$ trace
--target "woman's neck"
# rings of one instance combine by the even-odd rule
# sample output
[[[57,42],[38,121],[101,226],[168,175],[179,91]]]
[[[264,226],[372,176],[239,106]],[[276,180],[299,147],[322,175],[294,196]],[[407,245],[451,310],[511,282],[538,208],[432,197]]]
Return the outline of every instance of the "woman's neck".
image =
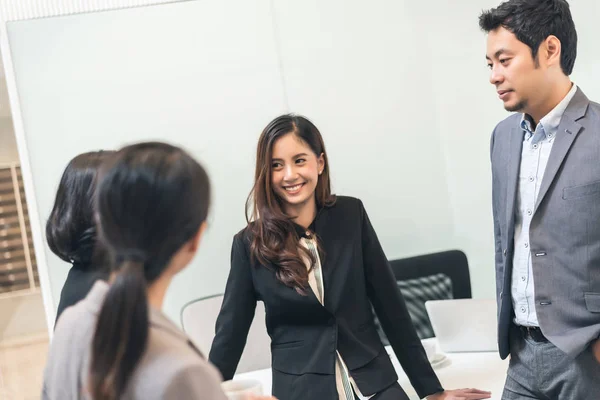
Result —
[[[163,304],[165,295],[170,284],[172,279],[172,275],[164,274],[157,279],[151,284],[148,287],[147,291],[148,301],[151,306],[156,309],[161,311]]]
[[[305,228],[309,227],[315,219],[317,212],[316,200],[313,197],[312,201],[307,201],[306,203],[294,206],[293,209],[291,206],[286,212],[287,214],[294,217],[295,215],[294,222],[297,224]]]

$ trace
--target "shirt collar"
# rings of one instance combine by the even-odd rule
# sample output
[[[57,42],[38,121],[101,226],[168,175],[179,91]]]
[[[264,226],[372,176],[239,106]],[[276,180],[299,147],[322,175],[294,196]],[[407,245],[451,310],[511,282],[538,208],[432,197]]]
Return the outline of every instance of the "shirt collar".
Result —
[[[311,223],[308,228],[302,226],[293,221],[294,228],[296,232],[300,238],[311,238],[316,231],[316,224],[320,217],[322,212],[325,207],[319,207],[316,215],[314,219]]]
[[[314,229],[316,218],[315,218],[308,228],[306,228],[294,222],[293,221],[294,228],[296,232],[300,238],[310,238],[312,232],[313,233],[314,233]]]
[[[557,131],[563,115],[567,107],[577,91],[577,85],[573,83],[570,90],[560,103],[545,116],[541,119],[537,127],[533,127],[533,120],[530,115],[524,114],[522,115],[520,127],[526,132],[526,138],[532,137],[539,128],[547,138],[550,135],[554,135]]]

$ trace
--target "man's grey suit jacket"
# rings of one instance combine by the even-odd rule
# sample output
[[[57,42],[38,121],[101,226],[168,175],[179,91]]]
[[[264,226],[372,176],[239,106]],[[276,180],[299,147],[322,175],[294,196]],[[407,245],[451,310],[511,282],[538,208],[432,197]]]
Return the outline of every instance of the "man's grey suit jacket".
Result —
[[[543,178],[530,227],[530,247],[535,290],[535,306],[541,330],[552,343],[571,357],[575,357],[600,335],[600,105],[590,101],[579,88],[562,117]],[[509,335],[514,316],[511,294],[511,280],[513,257],[516,197],[518,193],[517,185],[524,134],[520,126],[521,114],[514,114],[497,125],[491,138],[492,188],[495,246],[496,285],[498,306],[498,339],[500,355],[504,359],[509,355]]]

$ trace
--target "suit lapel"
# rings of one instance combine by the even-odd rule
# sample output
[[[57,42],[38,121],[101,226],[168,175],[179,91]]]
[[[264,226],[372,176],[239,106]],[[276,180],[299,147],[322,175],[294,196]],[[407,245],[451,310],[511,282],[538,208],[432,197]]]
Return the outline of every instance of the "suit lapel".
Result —
[[[507,183],[506,212],[507,240],[514,236],[514,219],[518,182],[523,142],[523,134],[520,128],[515,127],[511,129],[509,137],[509,147],[507,165]],[[505,242],[512,246],[512,240],[508,240]]]
[[[536,199],[535,209],[536,211],[546,194],[566,156],[582,126],[573,120],[560,124],[558,133],[551,151],[541,184],[537,200]]]
[[[323,307],[329,311],[334,310],[334,300],[331,296],[332,288],[331,286],[336,282],[332,277],[335,267],[329,264],[327,260],[330,260],[332,255],[326,252],[320,257],[322,278],[323,282],[324,300]],[[320,211],[315,221],[314,228],[321,246],[325,249],[325,243],[335,241],[335,238],[326,237],[328,231],[326,227],[329,222],[329,210],[325,208]]]
[[[585,115],[589,104],[589,100],[579,88],[575,95],[567,107],[559,125],[558,130],[543,177],[540,188],[534,211],[535,212],[543,200],[556,176],[568,153],[573,143],[582,127],[577,121]]]

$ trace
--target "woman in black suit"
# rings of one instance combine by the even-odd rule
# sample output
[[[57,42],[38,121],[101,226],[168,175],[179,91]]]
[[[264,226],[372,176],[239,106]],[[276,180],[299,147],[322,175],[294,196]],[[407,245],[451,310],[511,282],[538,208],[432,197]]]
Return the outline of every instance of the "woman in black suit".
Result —
[[[95,151],[78,155],[71,160],[64,171],[60,181],[52,211],[46,225],[46,236],[49,247],[54,254],[72,265],[61,292],[60,300],[57,311],[56,321],[65,309],[85,298],[95,282],[100,279],[106,280],[108,276],[108,271],[101,246],[97,246],[97,236],[94,215],[93,199],[96,186],[98,170],[103,161],[113,154],[113,151]]]
[[[263,301],[266,309],[266,326],[272,342],[273,395],[281,400],[307,399],[330,400],[371,399],[375,400],[408,399],[397,381],[398,377],[375,329],[371,303],[396,354],[419,396],[431,399],[489,399],[489,393],[476,390],[444,391],[428,361],[386,258],[360,199],[331,195],[328,162],[322,137],[316,127],[304,117],[285,114],[272,121],[263,131],[258,144],[255,183],[247,204],[249,225],[234,237],[231,258],[231,268],[209,358],[220,370],[225,380],[233,377],[245,344],[257,301]]]

